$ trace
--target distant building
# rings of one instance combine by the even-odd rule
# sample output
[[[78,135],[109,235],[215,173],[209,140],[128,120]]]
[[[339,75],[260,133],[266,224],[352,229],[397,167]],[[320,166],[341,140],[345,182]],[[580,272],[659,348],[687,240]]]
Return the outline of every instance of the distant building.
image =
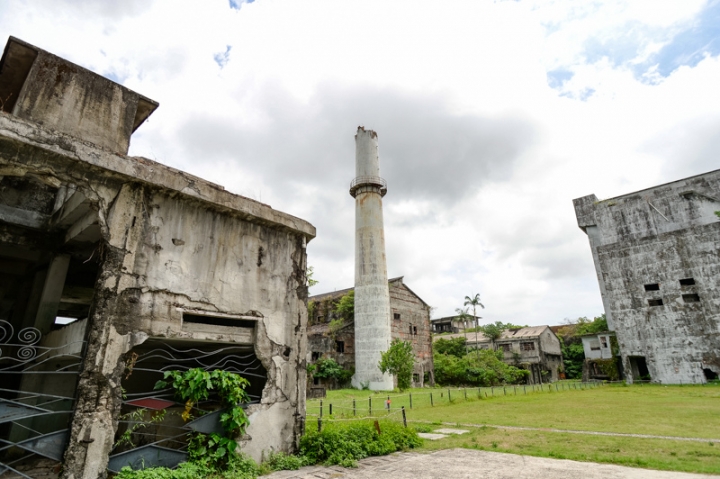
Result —
[[[399,338],[412,344],[415,357],[413,380],[413,387],[423,387],[426,381],[434,384],[430,322],[430,306],[426,303],[403,282],[403,277],[397,277],[389,280],[390,305],[392,321],[392,338]],[[341,319],[335,312],[338,303],[343,296],[351,292],[353,287],[333,292],[316,295],[309,298],[309,302],[313,303],[308,329],[308,362],[313,363],[322,357],[331,357],[347,370],[355,367],[354,343],[355,339],[354,325],[352,321],[346,321],[331,328],[331,321]],[[334,386],[316,378],[316,385]]]
[[[621,371],[618,371],[614,360],[613,343],[615,340],[615,334],[611,332],[594,333],[581,336],[583,346],[585,359],[583,365],[583,380],[586,381],[591,379],[606,380],[611,380],[620,379]]]
[[[434,341],[441,339],[467,338],[467,346],[471,349],[495,349],[503,351],[503,361],[507,364],[517,366],[528,370],[532,373],[528,379],[528,384],[538,384],[557,381],[563,369],[562,353],[559,339],[549,326],[543,325],[507,330],[494,343],[481,332],[463,333],[435,336]]]
[[[458,315],[440,318],[431,319],[432,332],[437,334],[440,333],[458,333],[470,328],[478,326],[478,321],[482,317],[475,317],[471,315],[463,319]]]
[[[640,378],[662,383],[702,383],[718,377],[720,370],[720,304],[718,300],[720,261],[719,249],[720,220],[714,213],[720,209],[720,169],[710,172],[602,201],[591,195],[574,200],[578,225],[588,236],[609,328],[616,333],[626,379],[630,382]]]

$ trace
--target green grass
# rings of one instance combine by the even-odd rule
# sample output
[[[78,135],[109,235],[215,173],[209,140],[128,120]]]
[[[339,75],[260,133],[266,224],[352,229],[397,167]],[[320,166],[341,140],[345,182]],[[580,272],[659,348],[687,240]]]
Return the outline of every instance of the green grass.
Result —
[[[416,451],[426,452],[457,447],[551,458],[614,464],[661,470],[720,474],[720,445],[709,442],[697,442],[584,435],[538,431],[529,431],[507,430],[489,427],[464,429],[471,429],[469,434],[455,435],[436,441],[426,440],[423,447]]]
[[[451,390],[452,403],[448,403],[448,389],[412,390],[414,408],[410,409],[408,394],[391,393],[391,412],[405,405],[408,420],[417,420],[546,428],[704,438],[720,439],[720,386],[670,386],[652,385],[634,386],[608,385],[584,390],[573,389],[556,392],[553,385],[552,392],[532,393],[529,388],[525,395],[519,387],[516,395],[512,387],[506,388],[507,395],[503,395],[502,388],[494,388],[495,396],[491,396],[490,388],[482,388],[479,400],[477,388],[467,390],[467,401],[463,390]],[[323,403],[323,412],[326,416],[332,403],[334,415],[352,416],[352,395],[356,400],[356,413],[358,417],[368,415],[368,396],[372,396],[373,415],[382,412],[387,393],[372,394],[367,391],[342,390],[329,392]],[[319,400],[308,401],[307,410],[309,414],[319,414]],[[434,407],[430,406],[429,391],[433,394]]]
[[[445,423],[509,426],[699,438],[707,438],[707,442],[599,436],[542,431],[512,430],[489,427],[471,427],[471,434],[450,437],[439,441],[427,441],[422,449],[427,451],[457,447],[484,449],[492,451],[618,464],[655,469],[720,474],[720,443],[713,444],[711,439],[720,439],[720,386],[609,385],[579,390],[571,383],[563,383],[557,393],[553,384],[551,392],[527,389],[526,395],[521,388],[494,388],[494,392],[487,388],[467,390],[467,401],[463,390],[451,390],[449,403],[447,389],[420,389],[412,391],[413,406],[410,410],[408,394],[391,393],[391,412],[395,413],[401,406],[405,406],[408,420],[426,430]],[[368,391],[342,390],[328,392],[328,398],[323,400],[324,419],[328,420],[329,404],[333,403],[333,417],[353,416],[352,399],[356,398],[356,417],[368,416],[368,397],[372,398],[374,416],[386,415],[383,406],[388,393],[375,393]],[[308,421],[317,420],[311,415],[319,413],[319,400],[308,401]],[[429,394],[432,390],[434,406],[430,406]],[[399,415],[393,413],[393,419],[399,419]]]

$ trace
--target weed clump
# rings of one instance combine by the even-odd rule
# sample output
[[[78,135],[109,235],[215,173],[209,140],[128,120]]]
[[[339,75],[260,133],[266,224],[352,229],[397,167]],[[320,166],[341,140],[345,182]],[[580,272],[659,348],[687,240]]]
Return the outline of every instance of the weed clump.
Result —
[[[357,422],[328,424],[321,432],[309,432],[300,440],[300,455],[305,456],[310,463],[330,465],[336,464],[345,467],[356,467],[358,460],[370,456],[386,455],[394,452],[422,446],[422,441],[414,428],[405,428],[399,424],[388,422],[380,423],[380,434],[372,422],[364,421]]]

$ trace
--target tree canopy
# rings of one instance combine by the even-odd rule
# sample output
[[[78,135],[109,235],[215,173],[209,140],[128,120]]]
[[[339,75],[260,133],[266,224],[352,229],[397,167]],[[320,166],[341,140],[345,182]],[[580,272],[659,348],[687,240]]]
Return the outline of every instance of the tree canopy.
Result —
[[[389,350],[382,353],[379,365],[380,370],[384,373],[388,372],[396,377],[399,390],[405,390],[410,388],[412,381],[412,375],[414,363],[414,356],[411,343],[396,338],[392,340]]]

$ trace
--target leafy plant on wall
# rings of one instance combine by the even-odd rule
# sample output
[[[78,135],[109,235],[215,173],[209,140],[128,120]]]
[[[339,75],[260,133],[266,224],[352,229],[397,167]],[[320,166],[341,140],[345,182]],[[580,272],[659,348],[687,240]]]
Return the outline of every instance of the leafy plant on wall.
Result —
[[[185,421],[192,419],[192,411],[200,401],[208,400],[213,393],[217,394],[225,411],[220,417],[220,423],[226,433],[222,436],[214,433],[209,435],[195,433],[190,441],[188,451],[191,461],[219,467],[227,465],[229,461],[237,458],[237,445],[235,438],[243,434],[250,423],[241,405],[250,401],[245,389],[250,384],[248,380],[235,373],[220,370],[208,371],[201,368],[195,368],[184,371],[165,371],[164,378],[155,384],[155,389],[163,389],[170,386],[174,389],[176,397],[185,403],[185,411],[181,414]]]

